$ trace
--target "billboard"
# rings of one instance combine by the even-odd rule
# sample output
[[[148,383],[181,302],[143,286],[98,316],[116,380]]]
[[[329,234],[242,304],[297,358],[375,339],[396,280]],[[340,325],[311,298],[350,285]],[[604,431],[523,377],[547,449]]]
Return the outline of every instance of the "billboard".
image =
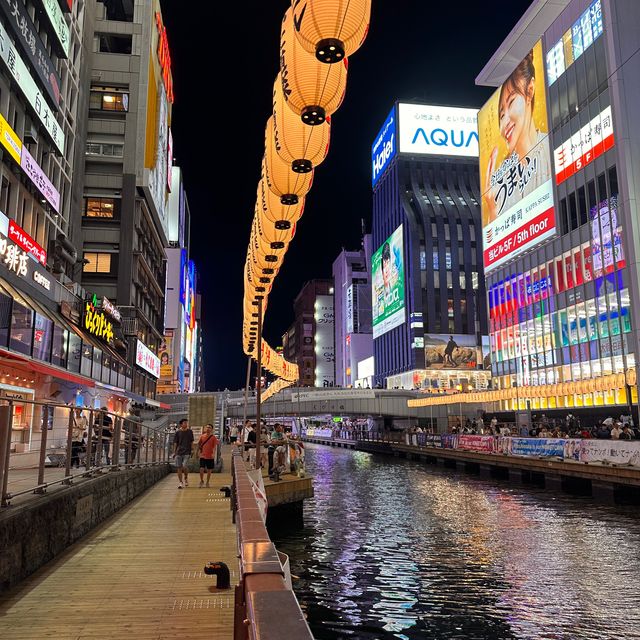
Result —
[[[160,366],[161,368],[160,360],[145,344],[138,339],[136,342],[136,365],[151,374],[156,378],[160,378]]]
[[[396,119],[394,106],[377,135],[375,141],[372,146],[372,187],[375,187],[377,181],[396,154],[397,150]]]
[[[174,331],[170,329],[165,330],[164,338],[159,349],[160,367],[160,376],[163,382],[172,382],[173,378],[173,365],[174,361],[173,354],[173,349]]]
[[[478,348],[475,335],[456,334],[452,335],[440,334],[425,334],[424,338],[425,358],[425,369],[461,369],[465,370],[476,369],[479,361],[483,356]]]
[[[479,150],[478,125],[478,109],[398,103],[398,140],[400,153],[468,157],[477,157]]]
[[[405,287],[403,249],[403,225],[400,225],[387,239],[379,249],[372,255],[372,301],[373,323],[373,337],[377,338],[392,329],[404,323],[406,319],[405,306]]]
[[[542,44],[539,40],[526,57],[491,97],[479,112],[478,121],[480,140],[480,177],[483,194],[482,203],[483,246],[485,274],[555,234],[556,230],[552,185],[553,173],[549,143],[549,132],[546,105]]]
[[[332,295],[318,295],[315,302],[314,311],[315,328],[314,345],[316,360],[316,368],[314,374],[314,386],[318,387],[335,386],[335,353],[334,330],[334,299]]]

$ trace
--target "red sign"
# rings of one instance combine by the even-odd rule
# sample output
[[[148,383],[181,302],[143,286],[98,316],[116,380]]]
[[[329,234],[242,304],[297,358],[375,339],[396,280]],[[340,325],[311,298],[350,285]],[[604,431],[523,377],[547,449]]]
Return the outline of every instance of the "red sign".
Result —
[[[37,261],[46,266],[47,258],[47,254],[44,248],[39,245],[36,241],[19,226],[14,221],[9,219],[8,237],[25,251],[37,260]]]
[[[174,100],[173,85],[171,70],[171,58],[166,29],[163,24],[160,12],[156,12],[155,16],[159,39],[157,52],[158,58],[162,71],[163,84],[164,84],[169,102],[173,104]]]
[[[503,260],[508,255],[535,240],[541,240],[555,232],[555,221],[554,208],[551,207],[500,240],[500,241],[484,251],[484,264],[486,269],[498,261]]]

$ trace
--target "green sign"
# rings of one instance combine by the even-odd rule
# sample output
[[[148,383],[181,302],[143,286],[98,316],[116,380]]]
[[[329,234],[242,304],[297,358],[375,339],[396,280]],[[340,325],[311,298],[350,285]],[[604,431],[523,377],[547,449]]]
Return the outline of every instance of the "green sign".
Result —
[[[373,335],[375,339],[406,321],[405,306],[405,287],[403,249],[403,228],[401,224],[387,239],[379,249],[372,255],[372,294],[373,316]]]

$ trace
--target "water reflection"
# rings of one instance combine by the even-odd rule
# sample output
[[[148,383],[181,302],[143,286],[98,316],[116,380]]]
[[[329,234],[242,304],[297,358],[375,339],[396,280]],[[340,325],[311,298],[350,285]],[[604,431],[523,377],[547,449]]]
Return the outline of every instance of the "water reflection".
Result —
[[[307,470],[314,478],[315,498],[305,503],[305,529],[275,542],[278,548],[291,556],[291,572],[301,578],[293,585],[317,640],[351,638],[366,640],[398,639],[498,639],[611,640],[640,638],[640,611],[636,603],[640,575],[640,521],[634,512],[600,506],[588,499],[570,497],[441,470],[420,463],[307,444]]]

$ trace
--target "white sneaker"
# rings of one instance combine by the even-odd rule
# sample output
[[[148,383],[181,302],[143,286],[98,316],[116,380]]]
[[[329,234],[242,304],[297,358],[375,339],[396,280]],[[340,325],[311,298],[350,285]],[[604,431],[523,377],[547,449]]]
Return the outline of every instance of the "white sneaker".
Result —
[[[203,488],[204,486],[204,482],[202,481],[200,481],[199,486],[199,488]]]
[[[188,487],[188,480],[185,479],[184,484],[185,487]]]
[[[179,482],[178,489],[183,489],[183,483],[181,482]]]

